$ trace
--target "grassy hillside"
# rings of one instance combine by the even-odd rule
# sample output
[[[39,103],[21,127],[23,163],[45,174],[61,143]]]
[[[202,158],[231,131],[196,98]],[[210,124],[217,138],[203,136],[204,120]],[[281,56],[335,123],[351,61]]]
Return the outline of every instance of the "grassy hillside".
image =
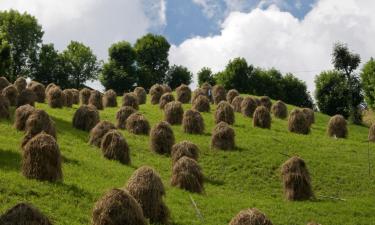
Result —
[[[206,127],[205,135],[191,135],[183,133],[181,126],[173,126],[176,141],[189,140],[197,144],[200,149],[200,164],[206,177],[204,195],[192,194],[170,186],[171,168],[171,158],[157,155],[149,151],[149,138],[145,136],[138,136],[122,131],[131,149],[132,165],[128,166],[104,159],[99,148],[88,145],[88,133],[72,128],[71,121],[77,107],[60,109],[51,109],[45,104],[36,104],[37,108],[46,110],[56,123],[58,134],[58,143],[64,159],[63,168],[64,181],[60,183],[41,182],[24,178],[20,172],[20,144],[23,134],[12,127],[12,120],[0,122],[0,213],[22,201],[31,202],[41,210],[58,225],[90,224],[92,208],[97,199],[109,189],[115,187],[123,187],[134,170],[143,165],[152,166],[159,172],[164,182],[167,194],[165,201],[170,209],[174,224],[183,225],[225,225],[243,208],[256,207],[265,213],[277,225],[301,225],[314,220],[324,225],[375,224],[375,169],[368,167],[369,160],[375,167],[375,144],[366,143],[368,128],[351,125],[349,129],[349,138],[345,140],[337,140],[326,136],[326,127],[329,117],[316,112],[316,122],[312,127],[312,133],[306,136],[289,133],[287,129],[287,121],[273,118],[271,130],[252,127],[251,119],[236,113],[235,131],[237,150],[227,152],[210,149],[210,137],[214,124],[213,119],[214,105],[211,109],[211,113],[203,113]],[[317,197],[317,201],[289,202],[284,200],[280,172],[280,166],[288,157],[284,154],[301,156],[306,162],[311,174],[313,189]],[[149,104],[139,106],[141,111],[149,120],[152,126],[163,119],[163,114],[159,107]],[[99,113],[102,120],[115,121],[115,115],[118,108],[107,108]],[[189,195],[194,199],[204,219],[198,217],[191,203]],[[347,201],[329,198],[325,196],[336,197]],[[368,158],[368,147],[371,154]],[[188,103],[184,108],[189,108]]]

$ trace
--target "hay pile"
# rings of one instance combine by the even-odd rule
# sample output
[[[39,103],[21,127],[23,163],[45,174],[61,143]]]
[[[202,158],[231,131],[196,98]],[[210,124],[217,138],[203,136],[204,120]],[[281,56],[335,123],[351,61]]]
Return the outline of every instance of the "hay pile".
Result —
[[[215,110],[214,120],[216,124],[217,124],[223,121],[231,125],[234,124],[235,120],[235,117],[233,108],[229,103],[225,101],[221,101],[218,105],[216,111]]]
[[[342,115],[334,115],[336,116],[332,116],[329,121],[328,124],[327,130],[328,136],[338,138],[346,138],[348,135],[347,123],[345,119]]]
[[[254,112],[258,105],[257,104],[256,100],[252,97],[249,96],[244,98],[241,104],[241,111],[243,115],[247,117],[252,117],[254,113]]]
[[[30,104],[28,105],[34,106],[35,104],[36,98],[37,98],[34,92],[31,90],[27,88],[26,88],[18,94],[17,101],[17,107],[19,107],[23,105]]]
[[[103,110],[104,106],[103,108],[102,96],[102,92],[101,94],[100,92],[96,90],[92,90],[90,94],[90,96],[88,102],[89,104],[93,105],[99,110]]]
[[[53,83],[50,83],[50,85],[49,83],[45,89],[45,91],[46,97],[50,89],[54,87],[59,87]]]
[[[163,89],[163,93],[168,93],[172,92],[172,90],[167,84],[163,84],[161,85]]]
[[[28,118],[35,110],[36,109],[32,106],[28,105],[23,105],[16,109],[15,113],[15,117],[14,126],[17,130],[21,131],[25,129],[26,122]]]
[[[200,112],[210,112],[210,102],[208,98],[204,95],[200,95],[193,101],[192,105],[192,109],[196,110]]]
[[[54,137],[43,132],[34,137],[24,146],[22,156],[22,174],[26,177],[32,179],[42,180],[49,181],[53,182],[54,181],[62,180],[61,157],[60,151],[56,141]]]
[[[272,106],[271,111],[273,115],[277,118],[283,119],[287,118],[288,114],[288,110],[286,105],[283,101],[279,100],[274,104]]]
[[[224,87],[220,85],[215,85],[212,89],[212,97],[215,104],[219,104],[221,101],[225,101],[226,99],[226,91]]]
[[[183,130],[185,133],[196,134],[203,134],[204,130],[204,122],[203,118],[199,112],[195,110],[190,110],[192,109],[185,111],[183,115],[182,126],[183,124]]]
[[[37,97],[36,101],[42,103],[46,102],[45,101],[46,95],[45,91],[45,87],[44,85],[40,83],[35,81],[31,81],[28,85],[28,88],[33,91],[36,95]]]
[[[22,147],[24,147],[31,138],[44,131],[45,133],[50,135],[56,138],[56,133],[55,124],[47,113],[43,110],[35,109],[28,117],[25,124],[25,135],[22,142]]]
[[[133,92],[135,92],[133,93],[137,96],[138,104],[145,104],[147,99],[147,94],[144,88],[142,87],[136,87]]]
[[[91,105],[81,105],[76,111],[73,117],[72,121],[73,127],[80,130],[89,131],[100,121],[99,113],[95,106]]]
[[[10,114],[9,110],[10,104],[8,99],[0,94],[0,119],[3,118],[8,119],[10,118]]]
[[[369,129],[368,137],[368,141],[373,142],[375,142],[375,123],[373,123]]]
[[[307,200],[313,197],[313,192],[312,192],[310,175],[304,160],[296,156],[295,156],[285,161],[281,168],[282,181],[283,179],[284,192],[286,199],[291,201],[298,200]]]
[[[258,106],[254,112],[253,117],[253,126],[256,127],[271,129],[271,115],[269,111],[266,107],[262,106]]]
[[[213,130],[211,140],[211,148],[219,149],[224,150],[229,150],[234,149],[235,145],[235,133],[234,129],[230,127],[227,123],[223,122],[221,122],[217,124]]]
[[[238,112],[241,113],[241,105],[244,99],[242,96],[237,96],[232,100],[231,104],[234,110],[234,112]]]
[[[306,118],[305,114],[299,109],[296,109],[292,110],[289,116],[288,123],[288,129],[291,133],[292,132],[300,134],[305,134],[305,135],[310,133],[310,127],[309,123]]]
[[[166,92],[168,93],[163,94],[160,99],[159,104],[160,109],[164,109],[164,106],[168,103],[174,101],[175,101],[175,99],[172,93]]]
[[[172,171],[171,185],[191,192],[197,193],[201,193],[203,190],[203,185],[204,177],[202,173],[201,169],[197,162],[195,160],[185,156],[182,156],[174,165]]]
[[[64,106],[71,108],[73,104],[74,100],[73,91],[72,93],[71,89],[65,89],[64,91],[63,89],[63,94],[65,98],[63,99],[65,99]]]
[[[2,93],[0,93],[1,96],[1,94],[8,99],[11,106],[15,106],[17,105],[17,101],[18,93],[17,89],[14,85],[10,85],[8,86],[2,90]]]
[[[272,104],[271,99],[267,96],[262,96],[261,98],[260,96],[259,102],[260,100],[260,105],[264,106],[265,107],[270,111],[272,106]]]
[[[0,77],[0,92],[6,87],[10,85],[9,80],[8,82],[7,78],[3,77]]]
[[[22,77],[18,77],[14,83],[14,84],[17,89],[17,90],[19,93],[26,89],[27,83],[26,79]]]
[[[119,189],[113,189],[109,191],[95,203],[92,214],[92,225],[146,225],[148,224],[143,214],[142,209],[137,201],[126,191]]]
[[[115,130],[116,128],[111,122],[107,121],[100,121],[100,122],[96,124],[94,128],[91,129],[90,134],[89,144],[94,145],[98,147],[100,147],[102,140],[105,134],[111,130]]]
[[[308,225],[322,225],[320,224],[312,221],[307,224]]]
[[[310,126],[314,123],[315,123],[315,117],[314,110],[313,110],[309,108],[303,108],[302,111],[305,115],[308,123],[309,123],[309,127]]]
[[[199,155],[199,150],[198,146],[193,143],[189,141],[182,141],[182,142],[174,144],[172,148],[171,154],[172,158],[172,165],[173,165],[181,158],[185,156],[186,157],[188,157],[196,161],[198,161]]]
[[[150,135],[150,147],[153,152],[160,154],[170,154],[171,152],[172,147],[175,143],[175,139],[173,131],[169,123],[164,121],[162,121],[154,126],[151,130]]]
[[[119,129],[125,129],[126,127],[126,121],[128,117],[132,114],[136,112],[136,110],[129,106],[124,106],[120,108],[116,114],[116,122],[117,120],[116,127]]]
[[[206,82],[202,84],[200,88],[204,91],[205,94],[209,99],[211,103],[213,101],[212,96],[212,92],[211,94],[212,86],[208,83]]]
[[[108,90],[104,93],[103,100],[104,107],[117,107],[117,95],[115,91],[111,89],[109,90]]]
[[[128,181],[126,188],[129,192],[137,201],[141,206],[145,217],[149,219],[152,224],[156,223],[165,224],[169,224],[170,217],[169,210],[163,201],[163,196],[165,195],[165,191],[164,186],[161,179],[159,175],[156,171],[149,167],[143,166],[136,170],[132,175]]]
[[[180,86],[176,88],[177,100],[184,104],[189,103],[191,100],[191,90],[187,85],[183,84],[180,85]]]
[[[182,105],[181,103],[177,101],[172,101],[174,102],[167,103],[164,107],[164,120],[171,124],[172,125],[180,124],[182,123],[184,111],[183,110]]]
[[[198,97],[202,95],[207,97],[205,90],[202,89],[202,88],[199,88],[195,89],[192,93],[191,103],[195,103],[194,102]]]
[[[267,218],[267,216],[256,208],[253,208],[249,209],[242,210],[230,221],[229,225],[273,225],[271,221]]]
[[[47,94],[47,101],[50,107],[53,108],[62,108],[65,104],[65,96],[63,92],[58,86],[55,86],[50,88]]]
[[[139,109],[138,100],[137,96],[133,93],[124,93],[122,102],[122,106],[129,106],[135,109],[136,110],[138,110]]]
[[[158,84],[154,84],[150,89],[149,93],[151,96],[151,104],[155,105],[160,103],[159,102],[160,98],[164,92],[163,88],[162,86]]]
[[[52,222],[35,207],[33,205],[26,203],[20,203],[9,209],[4,213],[4,214],[0,216],[0,224],[3,225],[52,225]]]
[[[126,130],[134,134],[141,135],[148,135],[150,130],[150,125],[148,121],[145,117],[145,116],[140,113],[137,112],[132,114],[127,118],[126,123]]]
[[[124,164],[129,164],[130,162],[130,158],[129,147],[125,139],[121,133],[119,131],[115,130],[109,130],[103,137],[101,143],[101,148],[103,156],[108,159],[112,160],[116,160]]]
[[[82,105],[87,105],[89,104],[89,100],[91,93],[90,89],[86,88],[82,88],[84,89],[81,89],[79,93],[80,103]]]
[[[226,96],[226,99],[228,103],[232,104],[233,99],[238,96],[239,96],[239,92],[235,89],[230,89],[232,90],[229,90]]]
[[[73,95],[73,104],[79,104],[80,100],[79,99],[79,91],[76,89],[70,89]]]

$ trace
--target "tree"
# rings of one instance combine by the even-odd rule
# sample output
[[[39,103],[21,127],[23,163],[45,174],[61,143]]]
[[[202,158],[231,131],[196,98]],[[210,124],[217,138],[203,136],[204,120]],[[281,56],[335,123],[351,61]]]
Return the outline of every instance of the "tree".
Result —
[[[6,79],[10,79],[10,77],[6,75],[8,75],[11,63],[11,51],[9,43],[4,39],[2,34],[0,34],[0,74],[4,75],[8,78]]]
[[[284,91],[282,100],[287,103],[290,104],[295,105],[299,107],[304,107],[313,108],[314,106],[313,101],[307,89],[306,83],[302,81],[289,72],[288,74],[287,74],[283,77],[282,82],[282,87]]]
[[[14,81],[19,74],[26,74],[30,72],[30,65],[32,61],[36,58],[36,55],[42,41],[43,32],[41,27],[38,23],[36,18],[26,13],[22,14],[14,10],[4,11],[0,12],[0,30],[3,32],[5,40],[9,43],[10,47],[11,63],[8,73],[8,77],[10,81]]]
[[[66,50],[64,50],[62,54],[63,66],[64,72],[68,75],[72,85],[76,88],[80,88],[85,82],[89,80],[93,80],[97,77],[100,67],[96,57],[90,48],[79,42],[71,41]]]
[[[216,83],[211,69],[207,67],[203,67],[197,74],[198,78],[198,82],[199,86],[206,82],[210,84],[211,85],[215,85],[215,83]]]
[[[161,35],[147,34],[136,41],[134,49],[135,47],[138,70],[139,78],[139,84],[145,88],[150,88],[153,84],[157,83],[161,83],[165,79],[166,73],[169,67],[168,54],[170,47],[170,45],[166,39]]]
[[[365,94],[365,98],[366,102],[370,108],[375,109],[375,62],[373,58],[371,58],[363,67],[361,71],[362,86]]]
[[[169,85],[172,89],[174,89],[182,84],[184,84],[189,85],[192,81],[192,73],[185,67],[181,66],[173,65],[168,71],[165,78],[164,82]]]
[[[249,67],[245,59],[243,58],[235,58],[228,63],[225,69],[222,73],[218,73],[216,77],[215,77],[218,84],[219,84],[223,85],[226,89],[230,89],[234,88],[243,93],[248,91],[249,71]]]

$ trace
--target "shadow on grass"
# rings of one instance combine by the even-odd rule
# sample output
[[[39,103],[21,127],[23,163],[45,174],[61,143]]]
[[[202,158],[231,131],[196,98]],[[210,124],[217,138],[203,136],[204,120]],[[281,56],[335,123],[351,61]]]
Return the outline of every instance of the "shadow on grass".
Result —
[[[85,131],[79,130],[73,127],[71,122],[68,122],[59,118],[52,116],[51,115],[52,120],[56,123],[57,137],[57,139],[59,135],[63,135],[68,134],[72,135],[76,138],[78,138],[82,140],[83,142],[87,142],[87,137],[89,136],[89,132]]]
[[[221,186],[225,184],[225,182],[221,180],[217,180],[211,177],[205,177],[204,181],[210,184],[218,186]]]
[[[8,150],[1,150],[0,148],[0,169],[5,170],[19,170],[20,168],[21,157],[20,153]]]
[[[64,163],[76,165],[80,165],[80,162],[78,160],[65,157],[66,156],[62,156],[63,162]]]

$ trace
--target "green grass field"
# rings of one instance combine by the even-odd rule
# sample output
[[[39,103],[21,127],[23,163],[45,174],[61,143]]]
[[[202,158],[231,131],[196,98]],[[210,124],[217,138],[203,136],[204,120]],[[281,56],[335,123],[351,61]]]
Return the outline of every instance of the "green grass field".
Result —
[[[77,107],[60,109],[51,109],[45,104],[36,104],[37,108],[46,110],[55,122],[58,133],[58,143],[63,156],[63,182],[57,183],[41,182],[24,178],[20,171],[21,156],[20,145],[23,134],[12,127],[13,119],[0,121],[0,213],[20,202],[29,202],[35,205],[57,225],[89,224],[94,203],[110,188],[122,188],[135,169],[143,165],[150,165],[159,172],[166,188],[166,203],[170,210],[174,225],[225,225],[242,209],[256,207],[267,215],[276,225],[301,225],[313,220],[325,225],[375,224],[375,144],[366,143],[368,127],[349,125],[349,139],[339,140],[327,137],[326,127],[329,117],[316,112],[316,122],[312,127],[312,132],[308,136],[289,133],[287,129],[287,121],[273,118],[271,130],[252,127],[251,118],[246,118],[237,112],[234,127],[236,134],[236,149],[232,151],[220,151],[210,149],[211,132],[214,126],[213,117],[214,105],[209,113],[203,113],[206,127],[205,135],[191,135],[183,133],[181,126],[173,126],[176,142],[189,139],[200,147],[199,163],[206,177],[204,194],[192,194],[170,186],[171,168],[171,157],[154,154],[149,149],[149,138],[145,136],[138,136],[122,131],[130,147],[132,164],[128,166],[104,159],[99,148],[87,145],[89,134],[72,128],[71,121]],[[312,201],[296,202],[289,202],[284,199],[280,173],[280,165],[289,158],[284,154],[301,156],[306,162],[311,174],[313,188],[317,199]],[[140,110],[153,125],[163,119],[163,114],[158,105],[140,105]],[[115,121],[115,115],[118,108],[107,108],[99,113],[102,120]],[[197,216],[189,195],[194,199],[203,217]],[[191,106],[186,103],[185,110]],[[369,169],[369,162],[374,166]]]

